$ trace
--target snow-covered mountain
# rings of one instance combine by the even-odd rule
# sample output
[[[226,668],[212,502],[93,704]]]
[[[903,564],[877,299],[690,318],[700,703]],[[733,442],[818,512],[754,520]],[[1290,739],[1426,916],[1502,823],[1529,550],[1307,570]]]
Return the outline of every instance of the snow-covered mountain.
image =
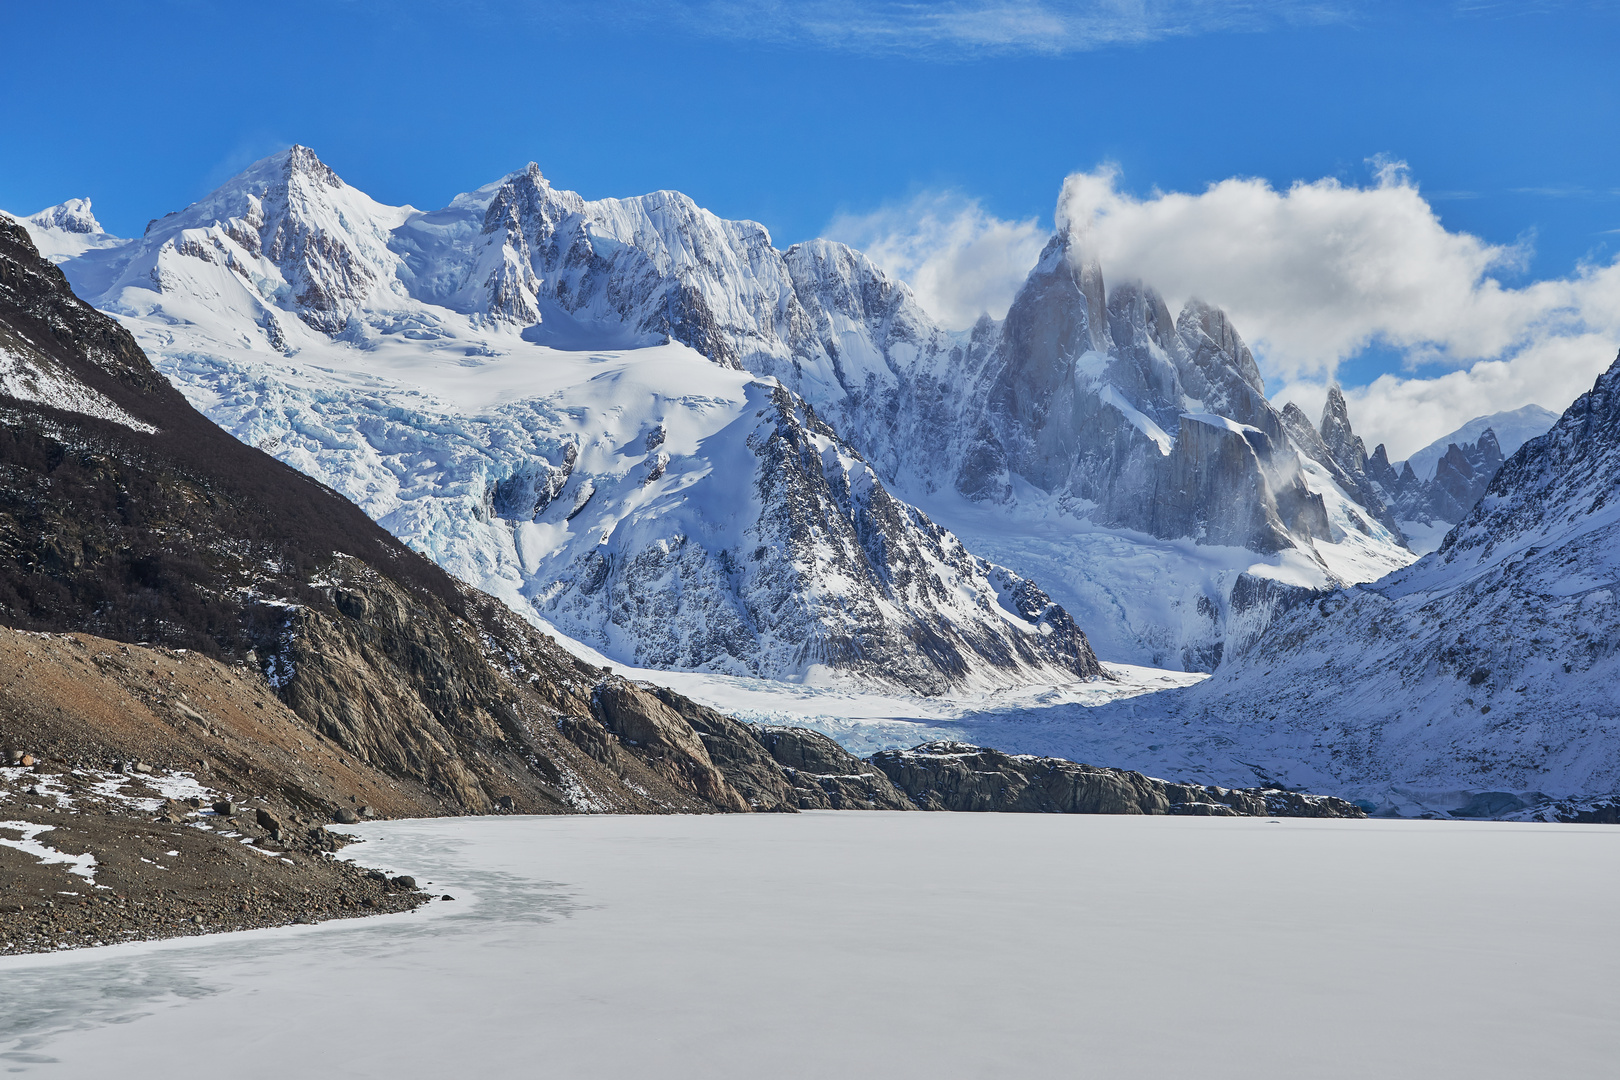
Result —
[[[1490,482],[1506,458],[1493,430],[1486,426],[1473,443],[1450,443],[1428,480],[1419,480],[1408,461],[1398,471],[1389,462],[1381,444],[1367,464],[1366,475],[1376,483],[1378,491],[1387,499],[1414,551],[1425,554],[1436,549],[1451,526],[1462,520],[1484,494]]]
[[[1451,526],[1462,520],[1478,501],[1504,460],[1526,442],[1546,432],[1558,419],[1557,415],[1532,404],[1516,410],[1479,417],[1414,454],[1406,462],[1391,462],[1382,444],[1365,460],[1363,474],[1391,510],[1412,551],[1424,555],[1436,549]]]
[[[94,250],[122,245],[124,241],[105,232],[93,213],[91,199],[71,199],[21,220],[34,239],[46,245],[39,247],[40,254],[54,263],[60,263]]]
[[[1486,430],[1491,430],[1504,458],[1512,455],[1525,443],[1547,432],[1559,420],[1559,414],[1531,403],[1516,409],[1477,417],[1412,454],[1403,462],[1390,462],[1398,472],[1409,464],[1418,480],[1433,479],[1440,461],[1452,445],[1464,446],[1477,442]]]
[[[344,183],[307,148],[295,147],[253,166],[199,203],[153,222],[142,238],[90,247],[62,264],[79,291],[128,324],[161,369],[218,423],[348,494],[399,536],[452,569],[629,662],[800,677],[825,664],[927,690],[1008,672],[1088,674],[1092,662],[1062,621],[1071,616],[1115,659],[1210,670],[1260,580],[1321,589],[1376,578],[1412,559],[1362,463],[1340,460],[1353,441],[1272,408],[1250,352],[1223,313],[1193,301],[1175,317],[1149,285],[1104,285],[1102,270],[1067,233],[1054,237],[1004,320],[950,334],[860,252],[822,240],[777,250],[762,225],[722,220],[676,192],[594,201],[557,189],[532,165],[427,213],[379,204]],[[717,605],[690,619],[644,595],[656,586]],[[1033,576],[1068,615],[1043,614]],[[62,232],[49,210],[29,223],[38,235]],[[901,641],[915,642],[918,668],[895,664]]]
[[[1484,496],[1430,556],[1375,583],[1326,594],[1277,590],[1253,609],[1270,623],[1232,646],[1221,669],[1195,687],[1104,706],[1062,735],[1005,745],[1033,752],[1097,755],[1099,734],[1128,732],[1133,747],[1108,758],[1117,764],[1231,784],[1259,779],[1362,799],[1387,810],[1481,816],[1541,813],[1558,800],[1586,801],[1620,791],[1620,363],[1619,359],[1543,436],[1527,442],[1499,469]]]
[[[629,664],[800,679],[844,676],[924,692],[1104,676],[1079,627],[1032,582],[970,554],[951,533],[893,495],[863,458],[778,380],[705,358],[667,334],[624,325],[581,304],[538,325],[607,323],[606,337],[640,347],[616,351],[558,349],[534,340],[536,323],[511,318],[455,268],[456,252],[492,244],[494,233],[458,231],[455,212],[427,215],[378,205],[346,187],[307,150],[298,148],[254,167],[202,203],[153,223],[144,237],[68,267],[80,281],[104,286],[96,301],[136,327],[160,367],[222,426],[347,494],[392,531],[458,574]],[[436,266],[456,279],[457,311],[411,295],[424,281],[411,270],[433,227],[447,252]],[[497,187],[484,218],[498,223],[502,198],[543,190],[533,169]],[[594,295],[588,265],[565,296]],[[626,245],[617,257],[640,272],[652,266]]]

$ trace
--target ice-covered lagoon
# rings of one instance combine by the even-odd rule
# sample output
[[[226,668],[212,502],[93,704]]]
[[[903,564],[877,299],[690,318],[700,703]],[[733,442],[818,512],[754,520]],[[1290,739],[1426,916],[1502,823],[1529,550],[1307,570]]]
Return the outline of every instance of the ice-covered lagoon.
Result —
[[[1620,1053],[1620,829],[1595,826],[1009,815],[821,813],[785,816],[492,818],[392,822],[361,827],[363,862],[413,874],[458,897],[407,915],[0,961],[0,1068],[56,1077],[1150,1077],[1187,1069],[1202,1077],[1613,1076]]]

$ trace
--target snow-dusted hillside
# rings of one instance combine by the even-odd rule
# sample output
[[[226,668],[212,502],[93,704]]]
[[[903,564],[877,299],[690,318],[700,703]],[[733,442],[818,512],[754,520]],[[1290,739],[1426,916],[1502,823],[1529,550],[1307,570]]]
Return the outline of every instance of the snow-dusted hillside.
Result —
[[[947,527],[988,560],[1036,578],[1117,660],[1210,670],[1262,579],[1323,588],[1376,578],[1412,559],[1373,487],[1289,423],[1266,400],[1254,360],[1224,314],[1194,302],[1174,318],[1151,287],[1128,283],[1105,292],[1102,272],[1067,235],[1055,237],[1004,321],[950,334],[862,254],[823,240],[777,250],[762,225],[722,220],[675,192],[593,202],[554,188],[533,165],[426,213],[380,204],[345,184],[307,148],[295,147],[253,166],[198,204],[155,221],[134,241],[101,238],[62,263],[79,291],[122,319],[191,400],[228,428],[347,493],[398,535],[472,582],[530,601],[560,627],[629,662],[800,676],[825,662],[926,687],[962,682],[961,649],[992,670],[1087,669],[1008,589],[944,538]],[[763,484],[784,501],[773,549],[711,519]],[[808,495],[767,484],[776,438],[797,446],[823,440],[820,480],[795,450]],[[628,596],[656,586],[672,598],[727,597],[692,623]],[[77,211],[66,204],[29,221],[64,253]],[[775,578],[738,556],[762,547],[795,569]],[[806,636],[788,611],[817,612],[827,634]],[[920,670],[895,669],[898,641],[915,642]],[[608,509],[615,524],[587,545],[584,524]],[[691,421],[689,449],[657,444]],[[474,406],[458,400],[462,381],[479,386]],[[820,578],[848,562],[850,585]],[[871,490],[892,514],[861,502]]]

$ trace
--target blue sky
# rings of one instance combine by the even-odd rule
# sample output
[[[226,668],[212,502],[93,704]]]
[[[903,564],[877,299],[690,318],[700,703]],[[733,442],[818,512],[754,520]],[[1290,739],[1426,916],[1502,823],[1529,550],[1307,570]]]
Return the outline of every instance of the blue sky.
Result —
[[[946,194],[989,221],[1050,223],[1064,177],[1111,167],[1116,191],[1139,201],[1158,191],[1196,193],[1229,178],[1257,178],[1281,193],[1296,181],[1375,185],[1375,161],[1397,161],[1447,233],[1467,233],[1514,256],[1494,259],[1488,274],[1509,289],[1611,263],[1620,247],[1620,84],[1612,59],[1620,18],[1599,3],[1205,3],[1198,0],[970,0],[949,4],[702,2],[633,4],[291,0],[273,5],[164,1],[13,6],[3,17],[13,47],[0,74],[0,206],[19,213],[85,194],[108,229],[127,235],[201,195],[248,162],[294,141],[312,145],[346,180],[382,200],[429,208],[534,159],[555,182],[593,197],[676,187],[723,216],[760,219],[783,245],[888,208],[903,225],[905,207]],[[1346,385],[1441,375],[1488,357],[1477,348],[1414,349],[1409,334],[1394,346],[1377,341],[1334,360]],[[1267,370],[1275,387],[1325,376],[1326,368],[1284,364]]]

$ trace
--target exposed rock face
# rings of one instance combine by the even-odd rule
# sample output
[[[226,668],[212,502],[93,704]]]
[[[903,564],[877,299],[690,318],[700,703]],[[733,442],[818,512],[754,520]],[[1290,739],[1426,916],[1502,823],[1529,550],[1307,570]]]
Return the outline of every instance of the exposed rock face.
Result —
[[[964,743],[939,741],[904,750],[882,751],[870,759],[894,784],[923,809],[969,811],[1230,816],[1364,817],[1364,812],[1347,801],[1278,790],[1220,788],[1171,783],[1127,771],[1093,767],[1059,759],[1010,755]]]
[[[1350,475],[1358,475],[1366,472],[1367,456],[1363,442],[1352,430],[1344,397],[1338,386],[1330,386],[1319,426],[1322,441],[1331,455]]]
[[[1258,428],[1270,438],[1280,441],[1283,428],[1265,396],[1263,379],[1250,351],[1225,313],[1195,299],[1189,302],[1177,318],[1176,329],[1184,350],[1184,358],[1177,366],[1185,393],[1203,405],[1203,410]]]
[[[1475,442],[1460,445],[1452,443],[1438,462],[1435,475],[1427,480],[1420,480],[1407,462],[1398,474],[1390,464],[1384,447],[1380,445],[1368,461],[1367,472],[1388,494],[1400,519],[1428,524],[1436,521],[1452,523],[1461,521],[1480,499],[1505,460],[1493,430],[1487,428]]]
[[[1115,289],[1104,308],[1101,270],[1076,254],[1067,237],[1054,238],[1010,309],[997,346],[985,366],[989,385],[975,443],[966,451],[955,484],[970,499],[1008,499],[1014,475],[1048,492],[1067,495],[1097,524],[1272,553],[1334,534],[1322,498],[1306,483],[1281,418],[1269,404],[1255,360],[1224,313],[1194,300],[1173,323],[1162,299],[1152,289],[1134,282]]]
[[[757,728],[757,736],[783,770],[801,809],[862,809],[907,810],[914,808],[913,803],[871,762],[857,759],[825,735],[802,728],[780,727]]]
[[[753,812],[795,812],[800,804],[792,784],[761,741],[758,729],[663,688],[648,686],[643,688],[686,722],[701,741],[710,759]]]
[[[1335,386],[1330,388],[1319,431],[1296,405],[1289,403],[1282,411],[1283,424],[1289,436],[1302,453],[1328,470],[1335,483],[1393,535],[1401,535],[1396,519],[1386,502],[1377,467],[1369,462],[1362,441],[1352,430],[1342,392]],[[1366,522],[1357,522],[1366,531]]]
[[[910,810],[916,807],[874,767],[850,754],[829,737],[806,729],[771,726],[749,726],[659,687],[648,689],[695,728],[713,760],[754,811],[788,811],[819,809],[861,809]]]
[[[725,810],[746,811],[749,805],[733,788],[711,759],[702,740],[692,726],[655,696],[621,679],[611,678],[598,685],[594,693],[596,713],[606,727],[676,784],[688,787],[715,806]]]

